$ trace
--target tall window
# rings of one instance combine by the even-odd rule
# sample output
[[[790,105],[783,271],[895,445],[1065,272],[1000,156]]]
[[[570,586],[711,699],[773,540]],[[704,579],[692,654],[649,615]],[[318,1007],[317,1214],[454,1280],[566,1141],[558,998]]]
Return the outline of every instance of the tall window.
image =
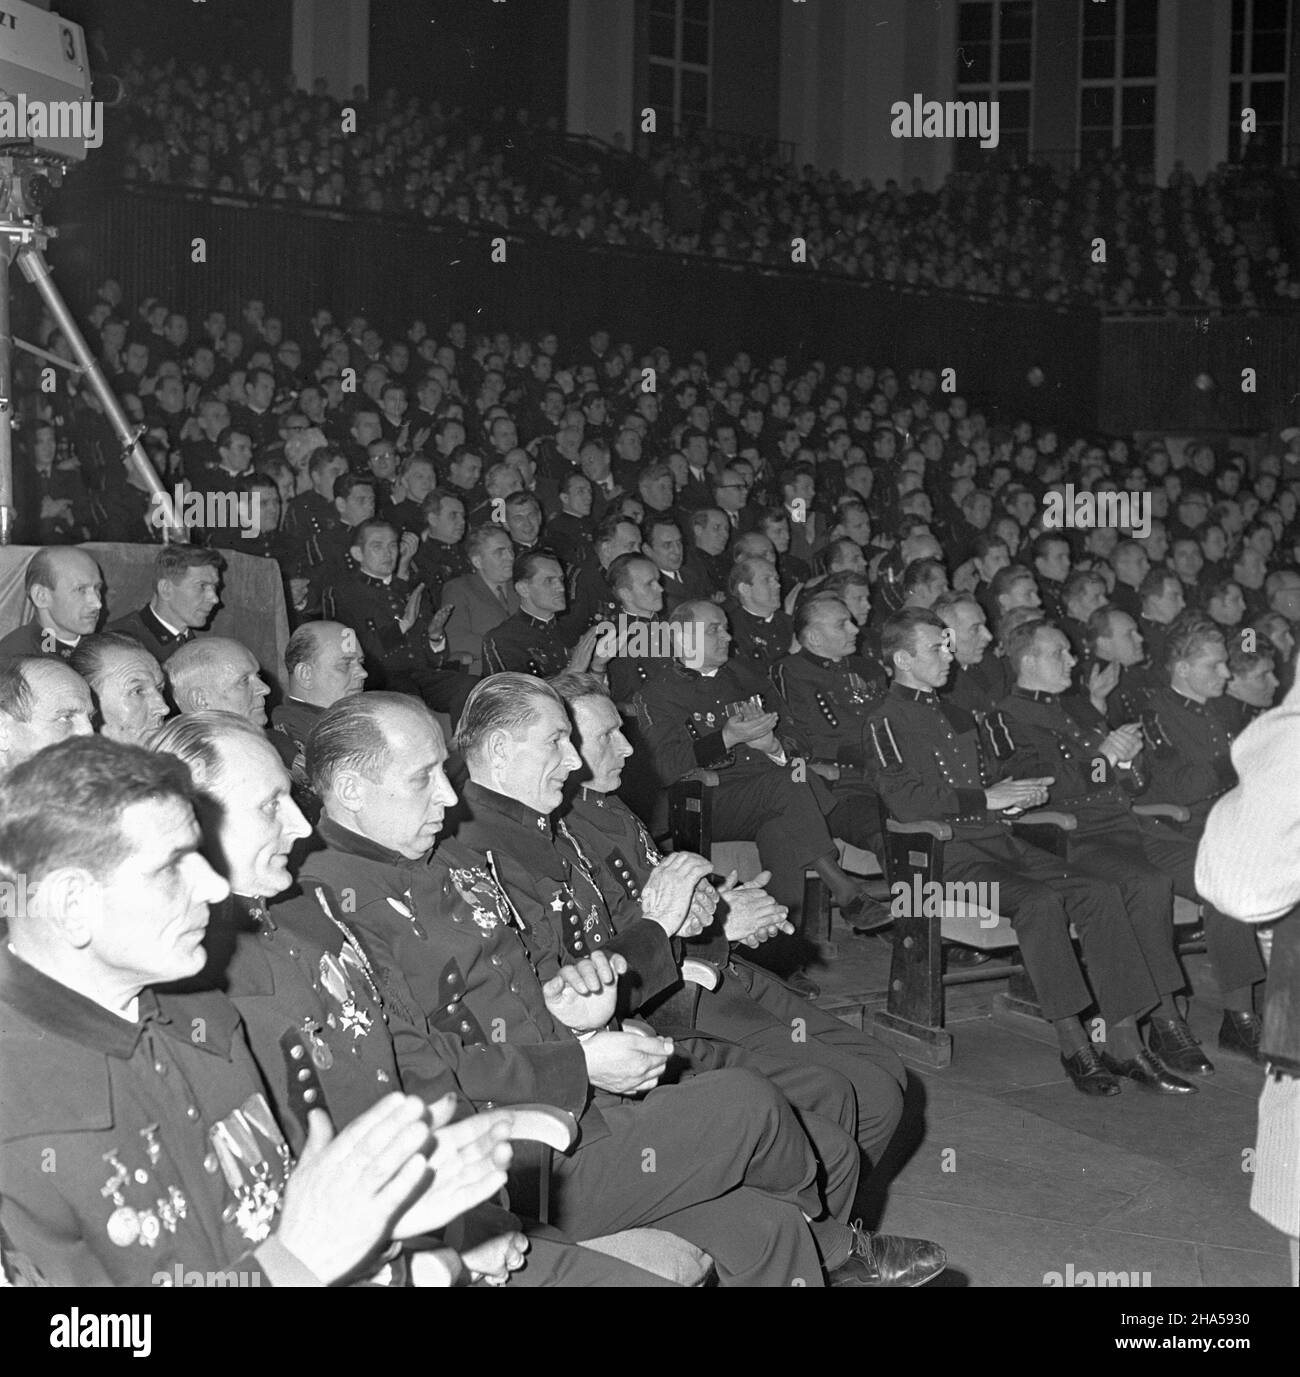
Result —
[[[1274,165],[1282,161],[1285,119],[1290,0],[1232,0],[1231,74],[1228,119],[1228,146],[1230,159],[1259,159]],[[1242,111],[1248,107],[1255,112],[1256,131],[1248,134],[1242,131]]]
[[[956,82],[958,100],[999,101],[999,152],[1025,162],[1029,153],[1032,67],[1033,0],[963,0],[959,7]],[[959,171],[972,170],[989,157],[989,150],[981,149],[976,139],[957,140],[953,163]]]
[[[1080,147],[1084,163],[1092,159],[1099,150],[1119,149],[1131,167],[1149,167],[1154,164],[1158,0],[1081,0],[1082,34],[1080,109]]]
[[[670,125],[708,126],[711,114],[711,0],[650,0],[648,55],[649,59],[648,87],[649,103],[656,111],[660,128]]]

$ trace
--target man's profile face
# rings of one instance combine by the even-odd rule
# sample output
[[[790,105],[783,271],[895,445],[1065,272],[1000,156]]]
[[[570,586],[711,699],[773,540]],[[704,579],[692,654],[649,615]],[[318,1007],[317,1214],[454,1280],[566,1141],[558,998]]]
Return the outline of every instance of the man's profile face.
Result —
[[[1032,576],[1014,580],[1002,596],[1004,612],[1020,608],[1032,608],[1036,609],[1041,607],[1041,598]]]
[[[1254,707],[1267,708],[1272,707],[1279,682],[1271,659],[1265,657],[1247,670],[1231,677],[1227,690],[1231,696]]]
[[[231,712],[258,726],[266,726],[265,701],[269,693],[269,688],[260,676],[260,667],[253,654],[241,646],[231,652],[230,657],[218,665],[208,686],[208,705],[211,709]]]
[[[513,738],[508,757],[498,768],[497,785],[499,791],[539,813],[550,814],[562,803],[564,782],[582,763],[572,743],[570,723],[566,712],[559,704],[540,698],[535,703],[536,714],[530,724]]]
[[[624,763],[634,752],[622,730],[622,720],[612,701],[602,696],[577,698],[571,705],[578,748],[588,776],[584,783],[593,790],[602,793],[615,793],[620,785]]]
[[[626,610],[635,616],[654,617],[663,610],[664,596],[657,566],[651,560],[638,560],[628,569],[628,583],[621,593],[621,600]]]
[[[253,460],[252,446],[249,437],[235,430],[230,436],[227,445],[219,450],[223,465],[234,473],[244,473],[251,467]]]
[[[106,738],[133,744],[143,744],[149,735],[162,724],[169,712],[164,693],[164,675],[156,661],[147,652],[111,651],[105,661],[96,695],[101,719],[101,734]]]
[[[1213,699],[1223,695],[1229,678],[1226,649],[1222,642],[1210,642],[1202,647],[1196,655],[1181,663],[1183,681],[1189,693],[1200,699]]]
[[[951,609],[945,618],[952,632],[953,649],[959,662],[965,666],[975,665],[981,662],[993,638],[988,629],[986,614],[981,606],[962,603]]]
[[[143,800],[124,808],[117,823],[129,852],[120,865],[96,884],[88,909],[91,927],[90,949],[101,967],[139,987],[182,979],[198,973],[206,963],[203,942],[211,904],[222,901],[230,889],[200,854],[200,832],[190,805],[182,799],[170,797]]]
[[[213,566],[199,565],[187,569],[179,580],[165,580],[162,586],[170,592],[168,611],[178,617],[187,629],[201,629],[206,626],[219,601],[220,572]]]
[[[1129,614],[1118,613],[1111,615],[1109,634],[1097,638],[1096,647],[1098,658],[1104,662],[1118,664],[1122,667],[1130,667],[1141,663],[1144,657],[1144,643],[1136,622]]]
[[[350,627],[335,627],[322,634],[312,663],[313,673],[312,683],[313,701],[322,706],[328,706],[342,698],[363,690],[367,676],[364,663],[364,656],[355,632]]]
[[[813,626],[817,632],[817,643],[816,652],[831,660],[839,661],[854,653],[857,641],[858,626],[845,603],[838,600],[829,600],[820,608]]]
[[[428,529],[434,538],[446,544],[457,545],[465,535],[466,521],[464,505],[459,499],[445,498],[440,502],[437,512],[427,518]]]
[[[376,780],[357,779],[360,805],[355,815],[355,826],[367,837],[411,860],[427,855],[442,828],[446,809],[457,801],[444,770],[447,755],[440,730],[430,715],[415,704],[410,708],[385,708],[379,723],[389,747],[389,758]]]
[[[63,639],[94,634],[103,606],[102,577],[95,561],[80,551],[71,550],[61,553],[54,577],[54,588],[33,587],[34,600],[45,613],[45,619]]]
[[[535,564],[531,577],[515,584],[523,609],[532,615],[547,619],[563,611],[566,604],[566,598],[563,572],[559,563],[553,560],[540,560]]]
[[[1064,634],[1054,629],[1039,631],[1035,638],[1033,654],[1027,659],[1036,672],[1038,682],[1045,691],[1058,694],[1067,691],[1071,682],[1071,672],[1076,662],[1068,641]]]
[[[922,625],[915,630],[912,652],[899,652],[900,667],[909,673],[918,684],[928,689],[937,689],[947,682],[953,660],[953,653],[950,647],[951,635],[947,630]]]
[[[23,723],[0,712],[0,740],[3,744],[0,760],[6,768],[11,768],[45,747],[73,736],[92,734],[93,702],[89,688],[79,676],[60,660],[51,657],[25,669],[24,675],[33,699],[30,720]]]
[[[275,750],[264,739],[234,735],[223,740],[218,748],[222,766],[216,778],[209,782],[209,791],[221,806],[218,836],[210,839],[219,851],[225,875],[235,893],[246,896],[268,898],[288,888],[293,882],[287,859],[295,841],[310,834],[311,828],[291,796],[291,779]]]
[[[653,539],[646,548],[648,553],[661,570],[675,572],[680,569],[684,558],[683,542],[680,531],[676,527],[656,526],[653,531]]]
[[[762,560],[757,565],[751,582],[741,585],[739,590],[745,609],[763,618],[772,615],[780,607],[780,584],[775,565]]]
[[[719,512],[710,512],[702,524],[696,528],[696,543],[708,555],[716,556],[723,553],[730,537],[730,528],[725,516]]]
[[[1292,575],[1280,580],[1270,599],[1270,606],[1293,623],[1300,621],[1300,576]]]
[[[1055,582],[1061,582],[1067,577],[1070,570],[1070,547],[1065,541],[1054,541],[1045,546],[1042,553],[1034,559],[1036,567],[1042,576]]]
[[[725,614],[717,607],[708,607],[701,610],[695,621],[678,628],[677,635],[693,653],[681,657],[685,665],[698,670],[710,670],[719,668],[728,661],[731,637]]]
[[[1182,586],[1177,578],[1168,578],[1157,596],[1148,599],[1146,610],[1151,619],[1164,624],[1172,622],[1185,609],[1186,601]]]

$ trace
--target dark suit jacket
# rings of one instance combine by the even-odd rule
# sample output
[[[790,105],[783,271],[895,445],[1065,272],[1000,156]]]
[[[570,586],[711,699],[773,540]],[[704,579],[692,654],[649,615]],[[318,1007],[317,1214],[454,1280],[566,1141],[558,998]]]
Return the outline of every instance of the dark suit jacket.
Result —
[[[15,656],[33,656],[58,655],[66,660],[73,647],[54,640],[46,649],[45,632],[38,619],[34,618],[0,639],[0,657]]]
[[[107,630],[124,632],[136,638],[160,664],[164,664],[179,647],[202,633],[183,632],[178,636],[167,631],[146,605],[109,624]]]
[[[454,609],[445,629],[450,657],[469,659],[469,672],[475,675],[482,674],[482,647],[484,635],[503,622],[519,608],[518,596],[512,587],[506,587],[506,604],[501,603],[479,574],[470,574],[450,581],[443,587],[440,606],[452,605]]]

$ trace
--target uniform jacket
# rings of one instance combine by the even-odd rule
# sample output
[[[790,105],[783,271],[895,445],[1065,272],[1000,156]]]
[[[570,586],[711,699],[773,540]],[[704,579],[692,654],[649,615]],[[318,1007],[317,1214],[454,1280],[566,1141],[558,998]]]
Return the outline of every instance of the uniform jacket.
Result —
[[[550,1016],[521,931],[521,923],[488,866],[454,841],[444,841],[430,857],[412,862],[325,818],[318,829],[325,848],[306,858],[302,884],[324,883],[341,901],[341,914],[379,975],[385,1004],[401,1016],[392,1033],[404,1081],[408,1066],[426,1067],[430,1044],[448,1066],[464,1096],[480,1110],[504,1104],[541,1102],[556,1105],[582,1118],[590,1097],[585,1058],[574,1035]],[[584,1120],[584,1132],[599,1132],[603,1124],[598,1112]]]
[[[727,614],[733,639],[731,648],[734,655],[754,661],[764,673],[769,673],[775,663],[789,653],[793,637],[793,624],[791,618],[779,609],[767,619],[760,618],[736,604]]]
[[[179,647],[201,634],[184,627],[179,633],[170,632],[153,613],[151,607],[147,606],[127,614],[109,625],[106,629],[123,632],[136,638],[160,664],[164,664]]]
[[[35,656],[56,655],[66,660],[76,646],[72,643],[67,643],[59,640],[40,623],[38,619],[34,618],[0,639],[0,656]]]
[[[6,952],[0,951],[0,1214],[11,1246],[51,1285],[151,1285],[156,1273],[171,1274],[174,1267],[203,1272],[233,1269],[250,1274],[250,1284],[271,1284],[253,1251],[271,1234],[292,1159],[231,1002],[219,992],[179,995],[142,991],[137,1022],[127,1022]]]
[[[325,608],[327,615],[354,629],[364,653],[373,688],[391,687],[391,681],[400,676],[428,674],[442,668],[444,656],[430,649],[428,641],[428,625],[432,613],[422,598],[420,611],[412,627],[404,633],[399,623],[413,588],[407,581],[393,577],[387,583],[358,570],[342,577],[327,590]]]
[[[1199,704],[1166,686],[1152,692],[1141,718],[1150,758],[1149,801],[1179,803],[1191,809],[1193,827],[1201,828],[1215,800],[1238,782],[1230,755],[1231,736],[1207,704]]]
[[[774,668],[772,678],[788,707],[800,739],[806,744],[813,760],[831,762],[860,776],[866,765],[863,728],[867,709],[885,694],[888,684],[879,667],[856,654],[836,663],[802,648],[797,653],[785,656]]]
[[[568,663],[569,651],[561,639],[554,618],[544,621],[529,614],[521,609],[485,634],[482,646],[482,663],[484,675],[505,671],[526,673],[542,678],[548,678],[561,672]]]

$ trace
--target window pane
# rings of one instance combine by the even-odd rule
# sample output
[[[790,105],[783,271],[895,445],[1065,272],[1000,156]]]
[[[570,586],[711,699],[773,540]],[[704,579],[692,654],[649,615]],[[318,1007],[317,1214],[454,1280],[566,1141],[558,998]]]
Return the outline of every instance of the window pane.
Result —
[[[1014,41],[1028,41],[1032,39],[1033,23],[1033,5],[1025,0],[1003,0],[1000,16],[1000,37],[1003,42]]]
[[[1232,0],[1232,14],[1231,25],[1234,32],[1239,31],[1244,27],[1245,19],[1245,0]]]
[[[1155,76],[1156,67],[1156,39],[1154,35],[1125,36],[1124,49],[1123,75],[1127,77]]]
[[[1258,33],[1269,30],[1285,30],[1287,23],[1287,0],[1255,0],[1253,20],[1255,32]]]
[[[1280,80],[1270,82],[1252,82],[1250,89],[1251,103],[1256,111],[1257,123],[1280,123],[1283,117],[1284,107],[1284,85]]]
[[[1080,123],[1085,127],[1111,126],[1113,120],[1114,90],[1108,87],[1094,87],[1081,90]]]
[[[675,58],[675,24],[672,18],[652,14],[650,19],[648,45],[649,53],[654,56],[670,59]]]
[[[707,26],[692,23],[683,25],[681,60],[707,66],[709,60],[709,31]]]
[[[1112,3],[1099,4],[1089,0],[1081,0],[1083,12],[1083,33],[1085,37],[1113,35],[1115,31],[1115,7]]]
[[[674,95],[674,68],[653,62],[649,66],[648,92],[650,104],[659,109],[661,113],[665,111],[671,113]]]
[[[999,121],[1001,130],[1014,129],[1028,129],[1030,122],[1031,93],[1027,90],[1004,91],[999,94]]]
[[[963,85],[988,83],[991,79],[991,47],[987,44],[968,44],[958,48],[958,82]]]
[[[1253,41],[1251,66],[1254,73],[1280,73],[1286,71],[1286,35],[1282,33],[1256,34]]]
[[[999,82],[1029,81],[1031,74],[1031,47],[1029,43],[1003,44],[1000,54],[999,69]]]
[[[1126,35],[1154,35],[1157,30],[1157,0],[1125,0],[1124,9],[1124,31]]]
[[[959,42],[969,42],[992,39],[992,5],[988,3],[962,3],[959,10]]]
[[[1244,58],[1244,35],[1240,32],[1234,32],[1231,41],[1231,64],[1230,69],[1233,74],[1242,74]]]
[[[708,24],[709,18],[709,0],[682,0],[684,21],[688,22]]]
[[[1155,125],[1155,87],[1150,87],[1124,88],[1122,98],[1122,124],[1127,126]]]
[[[1080,137],[1081,159],[1084,166],[1092,161],[1098,151],[1109,152],[1113,145],[1111,130],[1107,129],[1082,129]]]
[[[650,11],[652,15],[666,15],[671,19],[675,18],[676,10],[676,0],[651,0]]]
[[[1148,167],[1154,162],[1154,130],[1150,129],[1124,130],[1121,141],[1121,150],[1127,162],[1134,167]]]
[[[683,118],[689,115],[708,116],[708,107],[709,82],[707,74],[683,70],[681,74],[681,107]]]
[[[1090,39],[1083,42],[1082,75],[1084,79],[1113,77],[1115,73],[1115,41],[1111,39]]]

